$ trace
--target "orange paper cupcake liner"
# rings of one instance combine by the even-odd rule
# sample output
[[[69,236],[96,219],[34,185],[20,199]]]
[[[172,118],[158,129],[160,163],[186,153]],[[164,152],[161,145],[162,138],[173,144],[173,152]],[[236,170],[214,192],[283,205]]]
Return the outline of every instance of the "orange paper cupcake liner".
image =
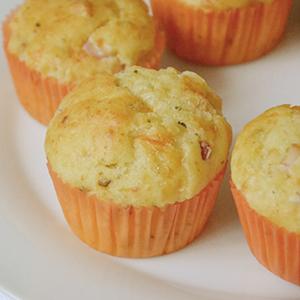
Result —
[[[169,46],[178,56],[192,61],[206,65],[223,65],[236,64],[248,61],[253,60],[267,53],[278,44],[282,37],[285,30],[287,21],[291,8],[292,0],[275,0],[271,3],[258,3],[240,8],[224,10],[206,11],[190,5],[178,0],[152,0],[153,12],[155,17],[160,21],[166,32]]]
[[[191,199],[186,201],[166,206],[162,208],[154,207],[136,207],[130,206],[124,207],[109,202],[101,201],[94,196],[91,196],[77,188],[74,188],[62,182],[48,164],[49,171],[53,181],[55,189],[66,219],[73,232],[85,243],[97,250],[111,255],[123,257],[139,257],[139,258],[156,256],[166,254],[180,249],[193,241],[201,232],[209,217],[214,206],[217,195],[224,175],[225,169],[221,172],[197,195]]]
[[[35,119],[44,125],[48,125],[62,99],[75,87],[75,83],[63,84],[54,78],[43,76],[41,73],[31,69],[15,55],[9,52],[8,48],[8,44],[10,36],[10,32],[9,23],[13,17],[13,12],[5,21],[3,24],[3,34],[4,48],[17,94],[21,103],[28,113]],[[163,32],[158,29],[156,37],[156,42],[155,49],[141,62],[141,66],[149,68],[159,68],[161,57],[164,51],[165,45],[165,36]]]
[[[259,262],[272,272],[282,278],[295,284],[300,285],[300,234],[290,232],[274,224],[265,217],[259,214],[251,208],[243,195],[236,187],[232,181],[230,183],[232,192],[236,205],[241,223],[249,246],[252,252]]]

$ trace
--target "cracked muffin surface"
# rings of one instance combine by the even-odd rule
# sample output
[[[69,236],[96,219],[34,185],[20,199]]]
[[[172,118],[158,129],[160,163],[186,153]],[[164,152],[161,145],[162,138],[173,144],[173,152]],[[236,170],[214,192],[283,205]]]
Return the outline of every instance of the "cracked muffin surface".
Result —
[[[66,97],[60,106],[48,129],[46,141],[46,151],[49,164],[62,181],[96,196],[102,200],[115,202],[122,205],[153,206],[161,207],[192,198],[208,185],[225,167],[231,139],[231,128],[222,115],[221,110],[221,100],[208,86],[204,80],[194,73],[188,72],[180,73],[172,68],[157,71],[136,67],[132,67],[115,75],[103,74],[83,83]]]

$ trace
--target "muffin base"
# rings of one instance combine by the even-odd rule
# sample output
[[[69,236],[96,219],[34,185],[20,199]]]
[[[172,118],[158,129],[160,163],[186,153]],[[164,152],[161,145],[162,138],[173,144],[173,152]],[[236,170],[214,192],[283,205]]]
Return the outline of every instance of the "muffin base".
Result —
[[[295,284],[300,285],[300,234],[290,232],[274,224],[265,217],[258,214],[255,210],[251,208],[243,195],[236,187],[232,181],[230,183],[232,192],[238,212],[241,223],[250,249],[259,262],[272,272],[284,279]]]
[[[197,195],[192,199],[166,206],[162,208],[154,207],[137,207],[129,206],[125,207],[109,202],[101,201],[94,196],[90,196],[87,192],[82,191],[63,182],[52,169],[50,165],[47,165],[54,184],[56,192],[66,219],[73,232],[85,243],[97,250],[114,256],[142,258],[156,256],[171,253],[184,247],[193,241],[201,232],[209,217],[214,206],[221,183],[225,172],[225,168]]]
[[[217,66],[235,64],[253,60],[265,54],[274,48],[279,42],[283,35],[291,8],[292,0],[275,0],[270,4],[259,3],[240,8],[216,11],[205,11],[200,8],[193,7],[178,0],[152,0],[152,4],[154,15],[161,23],[165,29],[169,46],[178,56],[200,64]]]
[[[10,35],[9,23],[13,17],[14,13],[13,13],[3,22],[3,36],[4,48],[13,80],[17,95],[22,105],[29,114],[36,120],[45,125],[48,125],[62,99],[75,87],[76,83],[70,83],[66,84],[60,83],[57,79],[50,77],[44,77],[41,73],[34,70],[29,67],[15,55],[9,52],[8,46]],[[158,27],[156,36],[155,47],[151,53],[141,61],[140,65],[147,68],[159,68],[161,57],[164,51],[165,45],[165,35]]]

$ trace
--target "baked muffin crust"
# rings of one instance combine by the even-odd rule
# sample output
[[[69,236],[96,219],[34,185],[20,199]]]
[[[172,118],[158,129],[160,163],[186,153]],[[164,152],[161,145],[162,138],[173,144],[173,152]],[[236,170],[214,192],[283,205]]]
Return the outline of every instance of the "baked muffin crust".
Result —
[[[65,98],[50,125],[47,133],[46,144],[47,157],[51,167],[63,181],[90,193],[105,201],[112,201],[122,205],[147,206],[155,206],[160,207],[191,198],[201,191],[225,166],[231,139],[231,128],[222,115],[220,99],[197,74],[189,72],[180,73],[172,68],[157,71],[136,67],[132,67],[115,75],[99,75],[78,87]]]
[[[141,0],[26,0],[24,4],[17,9],[10,24],[10,38],[8,47],[10,52],[26,63],[29,67],[47,76],[56,78],[61,82],[77,81],[95,75],[98,71],[116,72],[125,66],[137,64],[145,59],[154,48],[155,40],[155,26],[146,6]]]
[[[245,197],[251,207],[280,227],[284,227],[292,232],[300,233],[300,107],[296,106],[282,105],[284,106],[275,107],[267,111],[246,125],[237,139],[233,152],[231,165],[233,182]]]

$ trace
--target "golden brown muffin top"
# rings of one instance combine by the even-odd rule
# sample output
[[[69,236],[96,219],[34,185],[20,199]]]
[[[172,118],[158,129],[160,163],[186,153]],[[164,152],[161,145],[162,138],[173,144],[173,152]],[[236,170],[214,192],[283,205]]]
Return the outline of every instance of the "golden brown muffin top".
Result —
[[[46,154],[51,167],[63,181],[98,197],[99,199],[125,205],[162,207],[166,205],[191,198],[201,191],[225,166],[231,139],[231,128],[220,112],[221,104],[219,97],[211,90],[203,79],[194,73],[188,72],[179,73],[173,67],[157,71],[136,67],[132,67],[115,75],[101,75],[84,83],[65,98],[48,129],[46,141]]]
[[[62,82],[68,83],[90,77],[101,71],[114,72],[120,70],[125,66],[139,64],[151,51],[154,47],[155,33],[154,22],[148,13],[148,9],[142,0],[26,0],[24,4],[17,9],[9,25],[11,33],[9,44],[9,51],[15,54],[31,68],[40,72],[45,76],[53,77]]]
[[[238,138],[233,151],[231,164],[233,181],[236,186],[243,194],[251,207],[260,214],[266,217],[279,226],[283,226],[290,231],[300,233],[300,106],[293,106],[285,105],[270,109],[249,123],[242,131]]]

